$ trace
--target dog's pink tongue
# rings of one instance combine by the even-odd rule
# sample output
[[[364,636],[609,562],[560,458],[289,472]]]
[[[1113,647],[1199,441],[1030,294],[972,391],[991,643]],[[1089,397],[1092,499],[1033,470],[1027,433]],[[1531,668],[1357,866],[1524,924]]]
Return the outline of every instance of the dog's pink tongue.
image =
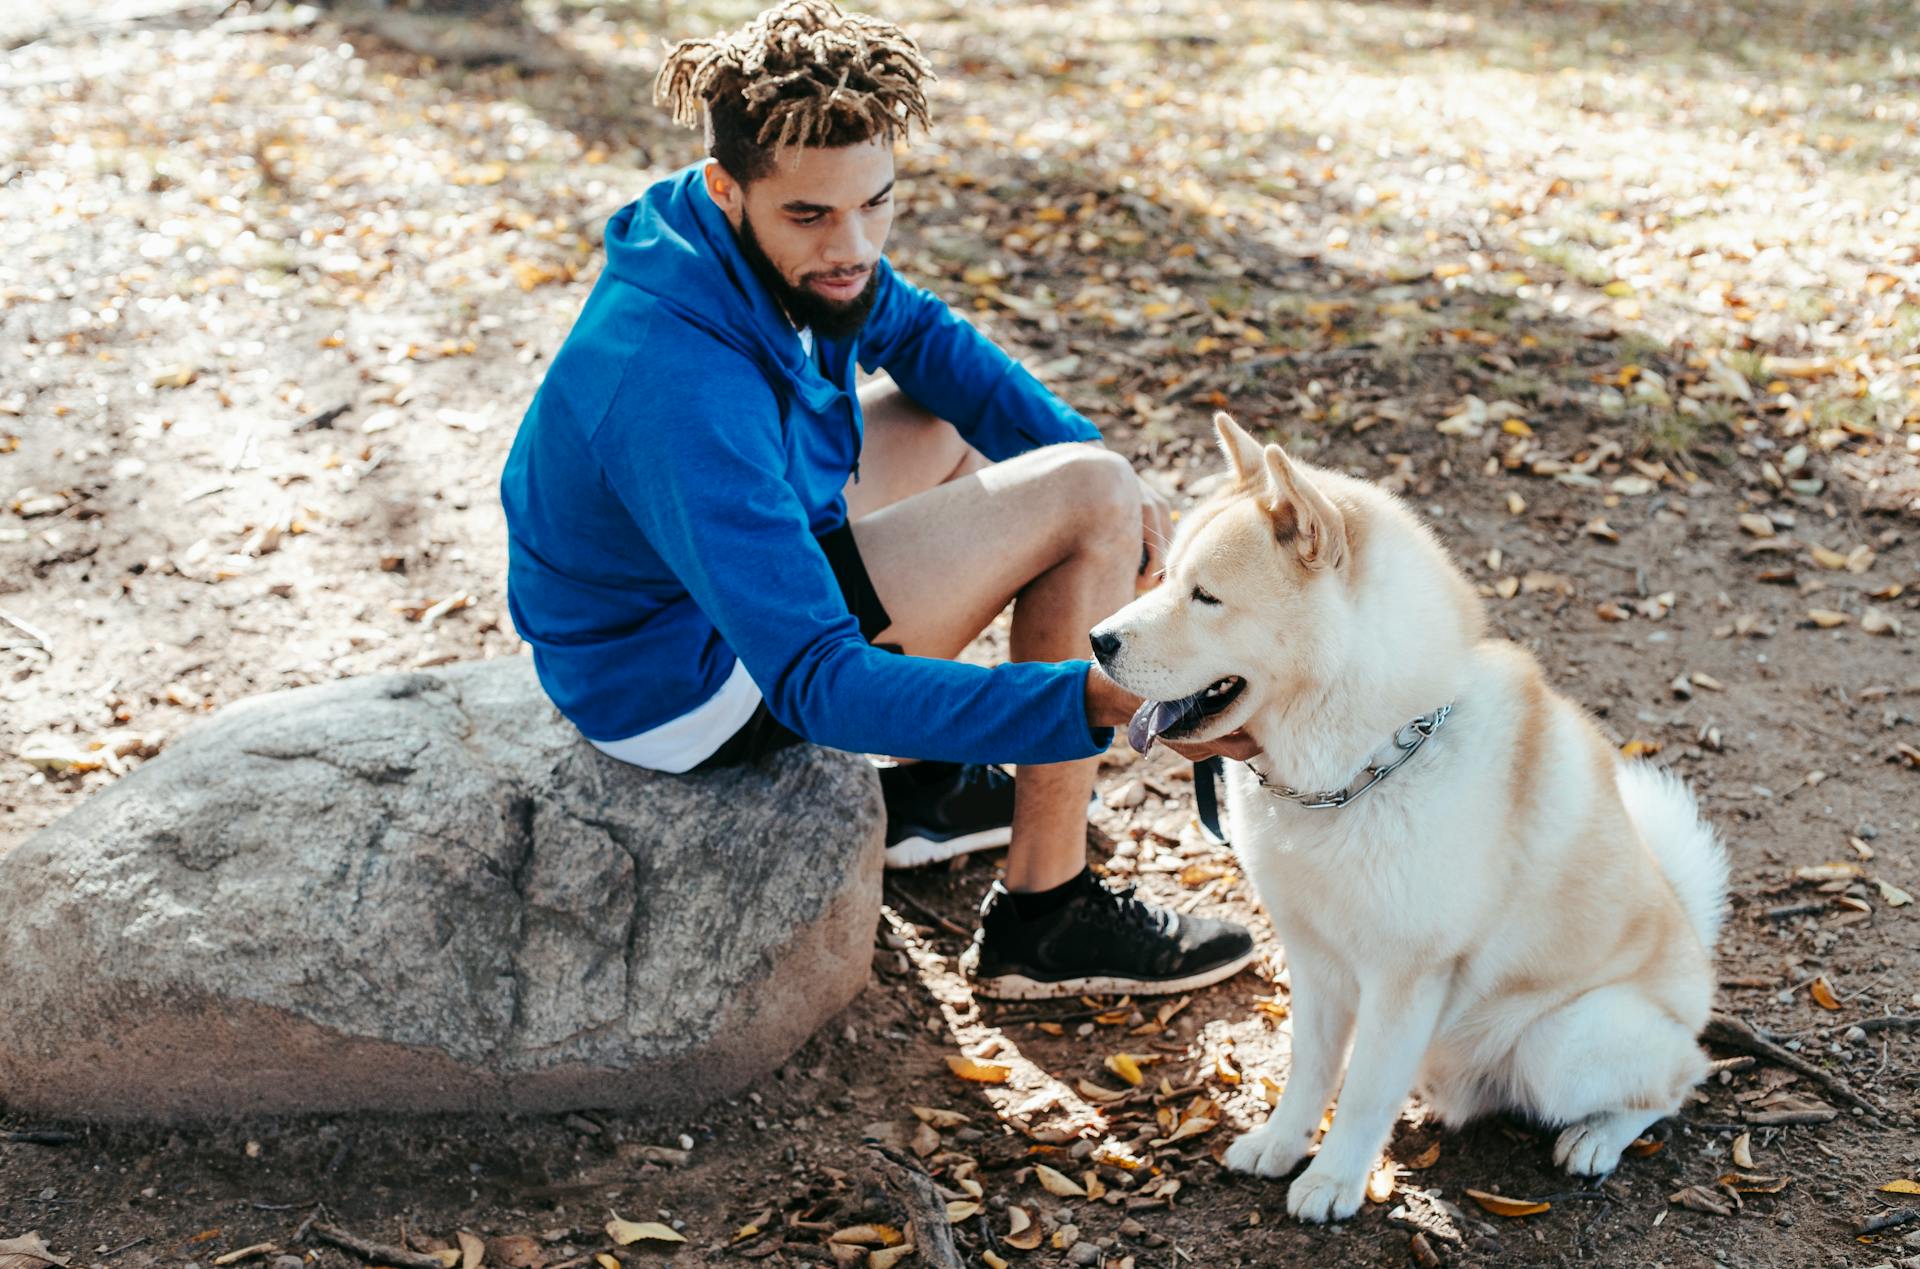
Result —
[[[1137,752],[1146,753],[1163,730],[1172,725],[1182,716],[1181,702],[1170,702],[1147,700],[1140,706],[1129,722],[1128,731],[1129,742]]]

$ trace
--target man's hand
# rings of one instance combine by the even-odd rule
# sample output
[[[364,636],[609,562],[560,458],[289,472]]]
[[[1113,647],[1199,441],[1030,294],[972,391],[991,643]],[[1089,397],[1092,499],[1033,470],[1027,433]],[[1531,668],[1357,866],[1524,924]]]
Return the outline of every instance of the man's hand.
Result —
[[[1186,743],[1160,738],[1159,743],[1194,761],[1217,755],[1241,762],[1264,752],[1259,743],[1243,728],[1206,742]]]
[[[1156,488],[1142,477],[1137,477],[1141,492],[1143,548],[1139,573],[1142,590],[1157,584],[1159,573],[1165,562],[1165,553],[1172,534],[1172,516],[1169,502]]]

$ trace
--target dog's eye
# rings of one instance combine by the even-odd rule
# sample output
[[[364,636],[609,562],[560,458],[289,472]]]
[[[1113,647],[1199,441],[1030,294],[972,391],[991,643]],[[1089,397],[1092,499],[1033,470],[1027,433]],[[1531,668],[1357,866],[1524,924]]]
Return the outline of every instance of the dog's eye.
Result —
[[[1193,588],[1191,598],[1198,603],[1209,605],[1219,605],[1221,601],[1217,598],[1200,587]]]

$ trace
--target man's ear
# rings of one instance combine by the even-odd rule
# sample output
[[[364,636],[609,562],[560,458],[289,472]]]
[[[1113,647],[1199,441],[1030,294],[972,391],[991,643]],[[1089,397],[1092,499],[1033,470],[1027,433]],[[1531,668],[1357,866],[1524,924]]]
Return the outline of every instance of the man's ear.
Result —
[[[1214,421],[1220,446],[1231,466],[1236,490],[1258,485],[1262,478],[1262,458],[1259,443],[1225,412],[1215,412]]]
[[[1274,519],[1277,533],[1290,528],[1293,545],[1302,563],[1311,568],[1334,570],[1345,562],[1348,546],[1343,515],[1302,469],[1295,465],[1279,444],[1268,445],[1262,454],[1266,488],[1261,501]]]
[[[744,203],[744,189],[716,159],[706,163],[703,173],[706,188],[710,196],[737,229]]]

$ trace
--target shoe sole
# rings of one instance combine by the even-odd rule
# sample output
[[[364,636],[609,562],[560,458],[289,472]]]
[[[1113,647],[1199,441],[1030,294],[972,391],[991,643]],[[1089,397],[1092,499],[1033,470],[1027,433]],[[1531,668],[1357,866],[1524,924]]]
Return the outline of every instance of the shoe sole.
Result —
[[[1117,976],[1093,976],[1053,981],[1036,980],[1020,974],[1010,974],[972,980],[972,993],[981,998],[1010,1001],[1034,1001],[1077,997],[1083,995],[1110,995],[1159,996],[1195,990],[1213,985],[1233,976],[1248,966],[1256,957],[1256,951],[1250,950],[1240,958],[1192,975],[1170,980],[1150,980]]]
[[[1003,825],[943,840],[937,840],[919,836],[908,837],[887,847],[885,851],[885,869],[896,870],[923,867],[974,852],[1004,847],[1010,844],[1012,827]]]
[[[975,852],[1006,847],[1011,842],[1011,825],[999,825],[991,828],[942,840],[918,836],[910,836],[886,847],[884,867],[889,871],[923,867]],[[1098,805],[1098,794],[1089,800],[1089,810]]]

